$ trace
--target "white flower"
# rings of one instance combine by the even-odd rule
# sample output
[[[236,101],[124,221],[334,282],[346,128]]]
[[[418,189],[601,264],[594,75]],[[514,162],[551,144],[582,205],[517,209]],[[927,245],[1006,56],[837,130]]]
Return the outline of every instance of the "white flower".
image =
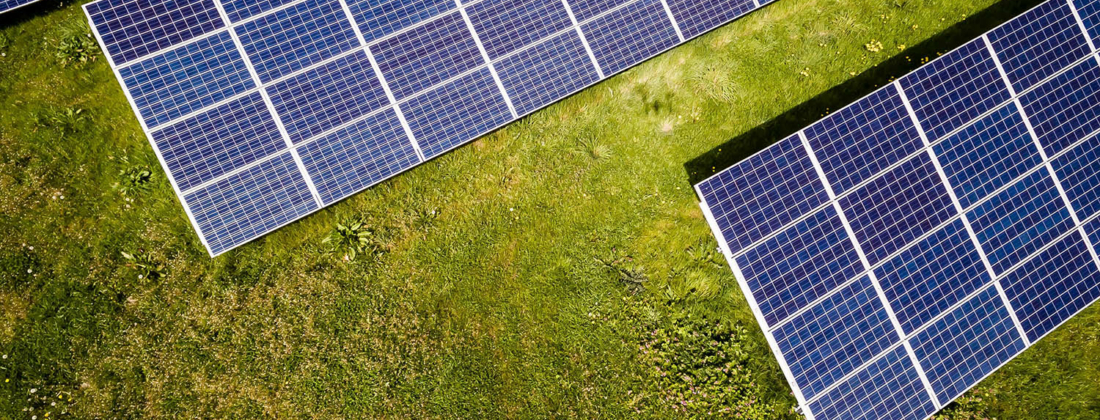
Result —
[[[32,273],[32,269],[27,269],[27,273],[29,274]]]
[[[37,392],[37,389],[35,388],[31,388],[29,392],[33,394]]]

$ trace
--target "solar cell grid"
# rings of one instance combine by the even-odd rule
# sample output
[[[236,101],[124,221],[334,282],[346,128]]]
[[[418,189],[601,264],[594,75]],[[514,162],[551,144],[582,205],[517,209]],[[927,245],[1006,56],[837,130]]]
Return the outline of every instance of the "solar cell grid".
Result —
[[[512,117],[505,101],[487,69],[483,68],[421,95],[414,97],[402,106],[411,129],[425,156],[430,159],[510,121]]]
[[[775,330],[773,334],[797,382],[808,399],[812,399],[823,390],[894,344],[900,341],[881,302],[876,295],[869,278],[864,276]]]
[[[582,30],[586,35],[597,60],[605,73],[618,73],[679,43],[676,32],[663,7],[659,0],[638,0],[623,7],[601,16],[590,22],[582,24]]]
[[[292,141],[298,143],[309,139],[389,105],[389,101],[364,52],[357,52],[265,88]]]
[[[899,80],[929,140],[933,142],[1010,99],[1010,95],[983,40],[978,39],[950,52],[939,59],[913,72]]]
[[[912,333],[976,290],[992,281],[961,219],[956,219],[935,232],[889,259],[873,270],[905,334]]]
[[[996,272],[1001,274],[1056,238],[1073,229],[1073,221],[1046,169],[1043,168],[1030,174],[1015,184],[968,211],[968,217],[977,237]]]
[[[862,263],[845,230],[838,215],[832,207],[827,207],[774,236],[758,244],[737,258],[750,290],[758,303],[768,326],[774,326],[848,280],[855,278],[863,269]]]
[[[1072,144],[1100,128],[1100,67],[1095,60],[1085,60],[1047,82],[1020,97],[1020,101],[1034,129],[1048,156],[1053,156]]]
[[[153,128],[245,92],[256,87],[244,62],[228,33],[224,32],[135,63],[119,70],[122,79],[146,125]]]
[[[692,38],[717,27],[724,23],[737,18],[752,11],[756,7],[752,0],[666,0],[676,21],[686,38]]]
[[[371,49],[395,97],[400,100],[486,63],[480,54],[469,30],[460,14],[452,13],[428,23],[384,40]]]
[[[1065,1],[1048,1],[1005,24],[989,32],[988,37],[1016,91],[1021,92],[1090,53],[1086,38],[1082,34],[1069,6]]]
[[[522,115],[532,112],[599,80],[599,76],[576,32],[566,32],[506,58],[495,64],[505,90],[509,93],[518,114]]]
[[[815,420],[842,420],[915,419],[925,418],[936,411],[935,407],[928,394],[924,390],[922,383],[912,361],[907,355],[905,349],[899,346],[873,362],[853,376],[843,381],[809,405]]]
[[[1089,37],[1093,40],[1094,45],[1100,42],[1100,2],[1093,0],[1073,0],[1073,3],[1076,7],[1083,24],[1089,33]]]
[[[828,196],[816,173],[806,152],[797,136],[790,136],[761,153],[750,158],[746,163],[701,184],[700,191],[709,200],[724,204],[714,208],[714,217],[728,240],[729,250],[736,254],[749,245],[771,234],[781,227],[818,208],[828,201]]]
[[[300,0],[221,0],[222,7],[230,21],[236,23],[268,11],[299,1]]]
[[[1100,197],[1095,193],[1100,187],[1100,138],[1093,136],[1052,161],[1052,165],[1078,217],[1084,219],[1090,218],[1100,213]]]
[[[261,81],[267,83],[360,46],[351,26],[338,0],[307,0],[234,28]]]
[[[212,0],[172,0],[153,2],[138,0],[101,0],[84,6],[102,42],[104,48],[114,64],[119,66],[134,60],[225,27]]]
[[[20,7],[25,6],[38,1],[39,0],[4,0],[0,2],[0,13],[10,11]]]
[[[998,367],[1023,350],[1025,345],[995,287],[990,286],[910,339],[915,353],[921,365],[925,367],[928,378],[940,401],[950,401]]]
[[[1039,153],[1015,104],[1010,103],[991,114],[938,143],[933,148],[954,191],[964,209],[969,208],[1043,162]]]
[[[185,191],[282,150],[286,149],[286,144],[259,93],[252,93],[154,132],[152,136],[179,188]]]
[[[571,27],[572,23],[563,5],[560,0],[482,0],[471,5],[467,10],[470,19],[490,58],[494,60]]]
[[[838,200],[871,265],[875,265],[883,259],[957,214],[948,194],[928,156],[918,155]]]
[[[799,167],[779,159],[780,146],[773,146],[696,185],[708,220],[750,302],[804,410],[813,418],[891,418],[924,419],[1100,296],[1100,259],[1091,247],[1100,241],[1100,200],[1096,199],[1100,140],[1093,139],[1100,110],[1100,69],[1085,36],[1098,1],[1056,0],[1044,4],[982,37],[973,41],[805,129],[805,148],[815,155],[819,173],[833,191],[859,248],[865,251],[875,277],[868,278],[861,265],[853,269],[858,274],[838,284],[823,285],[812,275],[782,282],[782,290],[815,291],[807,308],[801,295],[787,293],[784,300],[762,296],[760,279],[772,280],[766,267],[791,267],[784,258],[809,261],[828,253],[802,245],[783,250],[774,240],[804,244],[806,239],[783,235],[816,216],[801,216],[781,225],[776,234],[745,240],[754,212],[763,209],[752,195],[735,194],[715,186],[740,185],[738,191],[761,189],[768,179],[751,177],[755,170],[776,163],[775,173]],[[877,298],[891,325],[883,324],[883,337],[907,335],[885,347],[873,342],[875,354],[830,376],[843,361],[830,359],[831,352],[853,342],[868,346],[867,337],[834,331],[818,336],[840,313],[824,316],[820,306],[851,299],[858,282],[882,287],[868,292],[868,303]],[[793,301],[796,309],[775,325],[771,311]],[[1068,1],[1083,11],[1079,26]],[[788,207],[808,206],[806,197]],[[947,188],[951,188],[959,202],[953,203]],[[927,144],[929,154],[917,153]]]
[[[880,90],[806,128],[804,132],[835,193],[840,195],[895,163],[919,150],[922,146],[919,134],[911,121],[897,92],[892,89]]]

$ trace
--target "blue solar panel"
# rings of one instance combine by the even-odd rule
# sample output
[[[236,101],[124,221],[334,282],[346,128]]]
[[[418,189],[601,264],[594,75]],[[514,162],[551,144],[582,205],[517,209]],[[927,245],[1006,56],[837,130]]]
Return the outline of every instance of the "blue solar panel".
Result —
[[[171,0],[152,2],[140,0],[102,0],[84,5],[85,9],[102,41],[103,46],[115,65],[121,65],[139,58],[187,41],[224,27],[224,23],[221,19],[213,0]]]
[[[361,46],[338,0],[307,0],[234,28],[261,81],[266,83]]]
[[[586,53],[578,35],[574,32],[570,31],[549,39],[530,48],[521,51],[495,64],[503,85],[514,105],[518,114],[523,115],[548,105],[599,80],[599,76],[594,65]]]
[[[969,208],[991,194],[1042,163],[1042,159],[1015,104],[1010,103],[935,145],[934,150],[962,207]]]
[[[936,411],[935,407],[928,393],[924,391],[919,375],[912,360],[908,357],[904,348],[899,346],[873,362],[853,376],[843,381],[809,405],[815,420],[867,420],[890,419],[924,419]]]
[[[218,181],[211,185],[186,195],[185,199],[212,252],[219,253],[253,237],[260,232],[266,232],[296,219],[318,208],[304,180],[289,153],[284,153],[272,159]]]
[[[346,0],[348,6],[363,35],[368,42],[390,35],[440,15],[457,7],[453,0]]]
[[[1100,2],[1093,0],[1073,0],[1073,4],[1075,5],[1083,23],[1089,32],[1089,37],[1093,40],[1094,44],[1100,43]]]
[[[0,13],[7,12],[26,5],[37,2],[39,0],[4,0],[0,2]]]
[[[1088,43],[1066,1],[1051,1],[1042,4],[989,33],[988,37],[1016,91],[1020,93],[1090,53]]]
[[[684,36],[690,38],[697,36],[750,12],[756,8],[752,0],[667,0],[668,5]]]
[[[259,93],[252,93],[154,132],[152,136],[179,188],[185,191],[282,150],[287,147]]]
[[[303,163],[315,184],[323,203],[328,205],[419,163],[419,158],[393,110],[388,109],[304,145],[299,151]]]
[[[1073,221],[1046,169],[1042,168],[967,212],[977,238],[985,251],[994,270],[1000,275],[1061,235],[1073,228]]]
[[[1010,99],[1010,94],[983,40],[979,39],[971,42],[943,56],[939,59],[913,72],[899,80],[929,140],[934,141],[962,126],[988,111]]]
[[[1066,194],[1069,199],[1078,218],[1082,220],[1090,218],[1100,213],[1100,195],[1095,193],[1100,189],[1100,138],[1094,136],[1069,150],[1063,155],[1053,160],[1052,165]]]
[[[561,0],[483,0],[471,5],[467,12],[474,27],[490,58],[494,60],[519,49],[571,27],[572,23]]]
[[[231,22],[240,22],[262,13],[270,11],[288,4],[294,3],[299,0],[222,0],[222,6]]]
[[[1022,337],[1014,325],[1009,312],[995,287],[990,286],[912,338],[911,342],[915,353],[940,401],[950,401],[998,367],[1026,348]]]
[[[958,214],[928,155],[918,155],[884,174],[839,200],[845,214],[870,263],[874,265],[899,249]]]
[[[668,16],[659,0],[639,0],[622,8],[602,16],[588,23],[582,24],[582,28],[601,67],[607,73],[616,73],[622,71],[679,43],[677,35]]]
[[[1035,89],[1021,96],[1020,100],[1048,156],[1052,156],[1060,152],[1065,148],[1100,128],[1100,67],[1095,60],[1086,60]]]
[[[956,219],[882,264],[874,270],[877,278],[904,332],[909,335],[979,288],[992,281],[961,219]]]
[[[216,35],[141,61],[118,70],[147,127],[152,128],[242,93],[256,86],[229,34],[223,32]]]
[[[816,209],[828,201],[828,196],[805,150],[797,136],[791,136],[715,177],[700,184],[700,192],[709,202],[720,203],[712,211],[716,221],[728,242],[730,252],[737,253],[749,245],[771,234],[783,226]]]
[[[900,340],[890,322],[888,314],[876,295],[869,278],[865,276],[843,288],[807,311],[800,314],[774,331],[776,342],[788,363],[795,380],[807,398],[811,399],[826,388],[891,346]]]
[[[736,259],[748,283],[749,291],[757,301],[767,325],[773,326],[845,282],[856,277],[864,268],[835,210],[831,207],[827,207],[771,238],[760,243]]]
[[[567,0],[574,14],[578,21],[585,21],[631,2],[631,0]]]
[[[393,93],[399,100],[449,79],[471,69],[485,64],[463,19],[458,13],[453,13],[382,41],[371,49]]]
[[[304,141],[388,105],[388,99],[372,68],[365,53],[357,52],[268,87],[267,91],[292,141],[296,143]]]
[[[798,149],[799,136],[791,136],[696,185],[706,217],[779,360],[803,412],[813,419],[925,419],[1100,296],[1100,261],[1091,246],[1100,240],[1100,139],[1089,136],[1100,128],[1100,67],[1090,54],[1082,26],[1093,27],[1100,3],[1074,0],[1085,16],[1080,26],[1065,0],[1048,2],[802,130],[805,158]],[[833,202],[822,197],[805,157],[825,188],[835,193]],[[862,249],[866,262],[852,256]]]
[[[892,87],[880,90],[812,125],[805,129],[805,134],[836,194],[842,194],[861,182],[866,180],[922,147],[920,136],[907,114],[900,97]]]
[[[1081,236],[1075,233],[1059,241],[1003,278],[1001,282],[1029,338],[1036,341],[1100,296],[1100,274]]]
[[[430,159],[510,121],[511,115],[504,99],[487,69],[482,69],[414,98],[402,107],[416,139],[426,157]]]

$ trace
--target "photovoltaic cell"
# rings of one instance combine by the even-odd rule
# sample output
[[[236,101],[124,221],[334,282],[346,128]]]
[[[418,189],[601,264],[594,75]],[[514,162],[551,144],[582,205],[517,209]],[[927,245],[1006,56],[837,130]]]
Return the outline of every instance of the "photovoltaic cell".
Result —
[[[969,211],[968,216],[977,237],[995,271],[1000,275],[1061,235],[1073,228],[1073,221],[1046,169],[1042,168]]]
[[[1081,236],[1074,234],[1059,241],[1003,278],[1001,282],[1029,338],[1034,342],[1100,296],[1100,275]]]
[[[299,143],[388,105],[388,100],[364,52],[358,52],[341,58],[266,88],[273,104],[293,142]]]
[[[231,22],[236,23],[250,18],[254,16],[298,1],[299,0],[222,0],[222,6]]]
[[[697,36],[736,18],[752,11],[755,7],[752,0],[668,0],[667,2],[684,36],[690,38]]]
[[[605,73],[616,73],[624,70],[675,45],[679,42],[676,32],[663,7],[659,0],[639,0],[629,5],[602,16],[588,23],[582,24],[582,28],[597,59]]]
[[[817,420],[867,420],[890,419],[924,419],[936,411],[932,400],[925,391],[915,366],[903,347],[899,346],[872,363],[852,377],[841,382],[834,388],[809,405]]]
[[[840,199],[840,204],[869,261],[873,265],[957,214],[948,194],[929,158],[925,155],[918,155],[856,190],[850,195]]]
[[[124,83],[147,126],[153,128],[252,89],[256,86],[241,56],[235,47],[229,34],[223,32],[216,35],[141,61],[119,70]]]
[[[398,100],[442,82],[485,63],[462,17],[457,13],[452,13],[443,17],[382,41],[371,49],[391,89]]]
[[[412,131],[426,158],[432,158],[506,123],[511,120],[511,115],[506,103],[487,69],[482,69],[428,92],[412,98],[402,107]]]
[[[522,115],[544,107],[569,94],[598,81],[599,77],[577,34],[571,31],[549,39],[506,58],[494,65],[502,82],[518,113]]]
[[[39,0],[2,0],[0,3],[0,13],[6,12],[22,6],[37,2]]]
[[[800,314],[774,331],[775,339],[787,362],[796,381],[807,398],[812,398],[829,386],[888,348],[900,340],[890,322],[888,314],[877,296],[868,277],[864,277],[840,290],[809,310]]]
[[[933,149],[962,207],[969,208],[1030,170],[1042,164],[1042,159],[1015,104],[1010,103],[935,145]]]
[[[900,83],[925,132],[929,141],[935,141],[1011,98],[1008,89],[982,39],[970,42],[900,79]]]
[[[102,41],[105,50],[115,64],[120,66],[136,59],[187,41],[224,27],[213,0],[171,0],[152,2],[141,0],[102,0],[85,5],[85,9]]]
[[[419,158],[393,110],[388,109],[304,145],[299,151],[303,163],[314,182],[324,204],[329,205],[419,163]]]
[[[1072,0],[1080,16],[1089,33],[1089,37],[1093,40],[1094,45],[1100,44],[1100,2],[1093,0]]]
[[[567,0],[577,20],[582,21],[588,20],[595,17],[600,14],[621,6],[631,2],[631,0]]]
[[[1093,136],[1070,150],[1065,154],[1053,160],[1052,165],[1066,194],[1069,199],[1078,218],[1082,220],[1088,219],[1100,213],[1100,195],[1095,194],[1100,188],[1100,138]]]
[[[470,19],[490,58],[494,60],[571,27],[572,23],[561,0],[483,0],[471,5],[467,10]]]
[[[1020,100],[1048,156],[1053,156],[1065,148],[1100,128],[1100,67],[1095,60],[1086,60],[1035,89],[1021,96]]]
[[[835,210],[831,207],[827,207],[747,251],[738,260],[750,291],[755,298],[768,325],[773,326],[845,282],[856,277],[864,268]]]
[[[922,145],[919,134],[909,118],[900,97],[893,88],[880,90],[808,127],[805,134],[836,194],[842,194],[851,188],[920,149]]]
[[[717,224],[727,239],[729,251],[735,253],[773,233],[781,227],[816,209],[828,201],[828,196],[815,171],[810,159],[797,136],[791,136],[770,147],[747,161],[699,185],[701,193],[709,202],[720,203],[712,211]]]
[[[388,36],[457,8],[454,0],[347,0],[347,4],[365,39],[369,42]]]
[[[888,260],[874,270],[877,278],[904,332],[911,334],[973,292],[992,281],[962,221],[957,219]]]
[[[359,43],[338,0],[307,0],[239,26],[235,30],[261,81],[266,83],[359,47]]]
[[[1010,315],[995,287],[990,286],[915,336],[911,341],[915,353],[940,401],[949,401],[959,396],[967,389],[1005,362],[1024,350],[1025,346],[1020,334],[1015,328]]]
[[[313,199],[302,176],[289,153],[285,152],[277,157],[244,171],[220,180],[211,185],[186,195],[185,199],[212,252],[218,253],[260,233],[265,232],[294,220],[316,209],[317,205]]]
[[[779,360],[803,411],[813,419],[925,419],[1100,296],[1100,259],[1091,247],[1100,241],[1100,141],[1092,135],[1100,129],[1100,66],[1087,45],[1100,13],[1100,0],[1054,0],[1042,5],[811,125],[799,133],[748,158],[696,185],[706,217]],[[791,154],[800,143],[833,202],[819,196],[816,183],[794,179],[809,172],[805,162]],[[1080,26],[1067,1],[1073,1],[1083,18]],[[865,252],[866,262],[850,256],[858,250]],[[675,15],[678,0],[668,0]]]
[[[1067,2],[1063,1],[1051,1],[1042,4],[1000,27],[988,32],[988,37],[1016,91],[1021,92],[1090,53],[1088,45]]]
[[[252,93],[154,132],[152,136],[179,188],[185,191],[282,150],[286,149],[286,144],[259,93]]]

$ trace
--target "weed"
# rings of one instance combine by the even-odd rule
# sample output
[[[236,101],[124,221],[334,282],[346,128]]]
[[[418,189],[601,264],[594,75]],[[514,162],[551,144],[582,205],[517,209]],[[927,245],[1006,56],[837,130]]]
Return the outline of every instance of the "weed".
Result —
[[[118,175],[121,180],[112,185],[114,189],[124,196],[132,196],[148,192],[151,188],[154,173],[144,166],[132,166],[127,168],[120,170]]]
[[[593,137],[585,137],[577,139],[577,145],[575,150],[579,153],[587,156],[595,160],[600,161],[610,159],[613,155],[611,148],[607,145],[599,142]]]
[[[56,108],[51,106],[44,111],[37,112],[32,114],[32,121],[37,128],[44,129],[52,129],[56,131],[63,137],[82,131],[87,121],[87,115],[82,108],[69,107],[63,108]]]
[[[143,250],[139,250],[135,253],[122,252],[121,254],[127,262],[126,266],[137,271],[137,279],[144,281],[154,281],[160,279],[166,275],[166,268],[164,264],[156,260],[149,254]]]
[[[73,66],[81,66],[87,63],[95,61],[99,55],[99,47],[97,43],[90,33],[84,32],[71,31],[62,37],[57,45],[55,55],[59,60],[62,67]]]
[[[331,246],[333,252],[344,253],[343,258],[347,261],[353,261],[361,254],[374,255],[380,250],[376,241],[374,228],[361,217],[352,217],[336,224],[334,230],[321,242]]]

